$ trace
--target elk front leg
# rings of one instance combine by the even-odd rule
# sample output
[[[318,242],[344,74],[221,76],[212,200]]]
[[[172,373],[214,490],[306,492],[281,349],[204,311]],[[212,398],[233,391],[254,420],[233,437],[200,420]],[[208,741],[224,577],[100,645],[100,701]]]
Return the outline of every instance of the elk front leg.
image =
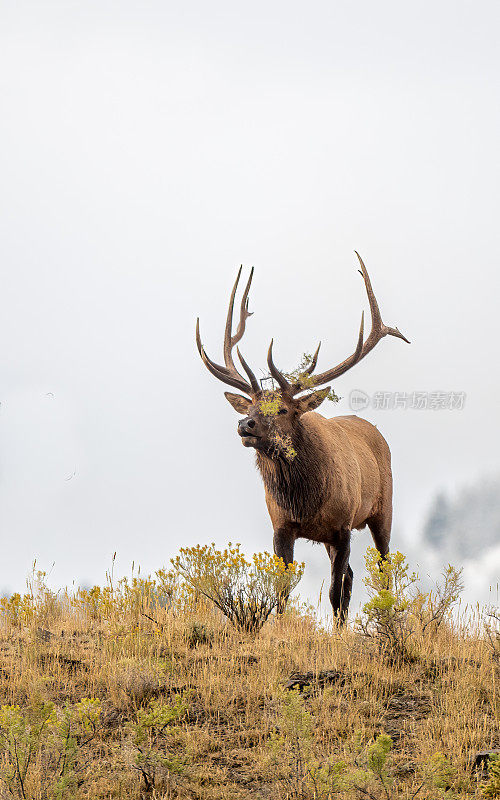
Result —
[[[273,545],[275,555],[283,559],[286,566],[293,562],[294,558],[294,552],[295,536],[289,531],[285,529],[279,529],[274,532]],[[279,599],[277,607],[277,613],[280,614],[284,613],[289,594],[289,592],[285,592]]]
[[[347,617],[352,587],[353,573],[349,564],[350,548],[350,540],[351,534],[350,530],[341,531],[338,546],[326,545],[331,561],[331,584],[329,596],[335,618],[340,624],[344,624]]]

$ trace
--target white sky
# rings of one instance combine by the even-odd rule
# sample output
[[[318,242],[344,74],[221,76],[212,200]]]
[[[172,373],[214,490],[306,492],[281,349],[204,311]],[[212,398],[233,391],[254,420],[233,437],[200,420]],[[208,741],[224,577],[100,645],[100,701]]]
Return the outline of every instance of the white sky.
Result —
[[[0,514],[3,545],[0,588],[20,589],[35,557],[56,584],[102,581],[115,550],[120,571],[128,571],[133,560],[146,572],[161,566],[183,543],[241,541],[248,551],[271,549],[272,533],[252,455],[242,447],[236,433],[237,417],[200,361],[194,344],[194,319],[200,313],[206,350],[219,361],[228,295],[239,263],[256,268],[244,354],[256,370],[264,367],[268,341],[274,335],[276,360],[284,368],[294,368],[302,353],[323,340],[320,370],[341,360],[354,346],[364,294],[353,251],[356,247],[368,265],[386,323],[400,327],[413,345],[389,338],[334,387],[346,399],[323,413],[348,413],[349,390],[467,391],[465,411],[366,411],[390,441],[395,471],[394,547],[412,548],[433,493],[442,487],[455,491],[468,482],[499,471],[497,335],[500,245],[498,221],[500,112],[497,2],[252,2],[24,2],[0,2],[0,182],[2,283],[0,294]],[[329,566],[323,550],[302,544],[297,554],[311,563],[307,586],[313,596]],[[369,537],[360,533],[356,546],[362,550]]]

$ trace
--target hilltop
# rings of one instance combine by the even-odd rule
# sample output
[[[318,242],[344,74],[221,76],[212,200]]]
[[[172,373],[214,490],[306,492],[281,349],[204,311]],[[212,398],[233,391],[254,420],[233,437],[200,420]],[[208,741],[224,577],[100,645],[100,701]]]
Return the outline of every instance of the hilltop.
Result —
[[[0,727],[3,737],[3,797],[48,798],[181,798],[229,800],[348,797],[395,798],[486,797],[484,787],[485,773],[470,770],[476,752],[500,747],[500,649],[493,633],[488,638],[477,618],[468,622],[445,620],[429,634],[415,632],[408,658],[395,658],[376,635],[368,636],[352,623],[343,630],[324,628],[307,607],[292,607],[281,617],[271,616],[257,637],[241,633],[207,602],[191,598],[190,602],[153,604],[150,600],[158,589],[159,578],[120,582],[118,587],[92,590],[72,597],[44,592],[4,600],[0,678]],[[158,571],[165,588],[167,572]]]

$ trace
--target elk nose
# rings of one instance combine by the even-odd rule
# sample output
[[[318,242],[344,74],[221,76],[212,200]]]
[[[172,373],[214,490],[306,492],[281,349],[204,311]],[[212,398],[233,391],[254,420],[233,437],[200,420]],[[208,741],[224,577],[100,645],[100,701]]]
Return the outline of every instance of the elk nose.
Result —
[[[238,432],[241,434],[249,433],[255,426],[256,422],[252,419],[247,417],[243,419],[238,422]]]

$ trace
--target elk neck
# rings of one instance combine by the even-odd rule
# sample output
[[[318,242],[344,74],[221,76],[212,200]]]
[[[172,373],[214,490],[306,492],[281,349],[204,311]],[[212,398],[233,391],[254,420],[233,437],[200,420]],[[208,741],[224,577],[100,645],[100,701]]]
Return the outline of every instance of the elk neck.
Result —
[[[280,455],[271,457],[257,450],[256,457],[256,462],[263,479],[266,490],[273,498],[279,507],[287,511],[294,522],[300,522],[314,515],[322,503],[324,490],[322,451],[317,442],[313,442],[309,433],[299,419],[292,440],[296,456],[289,460],[284,455]]]

